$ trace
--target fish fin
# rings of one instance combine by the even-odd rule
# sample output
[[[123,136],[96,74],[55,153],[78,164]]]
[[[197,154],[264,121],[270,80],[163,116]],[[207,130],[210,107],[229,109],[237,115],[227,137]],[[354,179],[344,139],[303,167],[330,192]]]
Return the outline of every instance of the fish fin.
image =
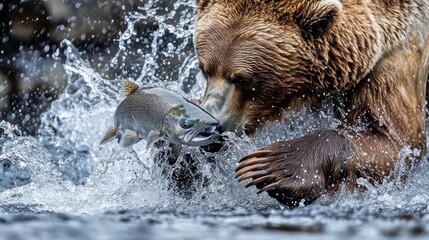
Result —
[[[149,132],[147,139],[147,143],[146,148],[149,148],[151,146],[162,137],[162,133],[157,131],[153,131],[153,130]]]
[[[100,143],[100,145],[110,142],[112,140],[116,137],[116,130],[114,126],[110,126],[105,133],[103,138]]]
[[[122,135],[121,135],[119,143],[121,147],[127,147],[132,145],[140,141],[141,139],[136,132],[132,131],[133,130],[126,129]]]
[[[171,146],[172,152],[176,159],[179,158],[180,155],[182,151],[182,145],[180,144],[172,144]]]
[[[134,82],[130,80],[124,79],[122,85],[122,94],[125,96],[127,96],[131,94],[135,91],[139,89],[139,86]]]

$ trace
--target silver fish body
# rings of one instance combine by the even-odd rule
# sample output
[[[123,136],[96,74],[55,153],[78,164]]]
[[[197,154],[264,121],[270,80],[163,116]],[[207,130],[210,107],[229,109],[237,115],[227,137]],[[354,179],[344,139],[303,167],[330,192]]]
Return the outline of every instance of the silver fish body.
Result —
[[[126,147],[134,144],[143,139],[147,139],[147,148],[158,140],[163,139],[176,144],[182,144],[194,146],[200,146],[209,144],[216,140],[219,134],[216,129],[219,123],[215,118],[198,106],[188,101],[174,92],[166,89],[157,87],[140,89],[134,84],[131,88],[125,91],[126,98],[120,103],[115,112],[114,117],[114,127],[109,128],[100,144],[103,144],[117,137],[121,146]],[[132,84],[134,83],[128,81],[124,84]]]
[[[123,101],[120,104],[117,108],[114,117],[115,127],[121,132],[127,129],[132,130],[139,134],[140,137],[147,139],[149,132],[153,130],[160,131],[163,126],[164,120],[170,109],[179,104],[188,104],[184,99],[179,96],[177,96],[170,91],[160,88],[151,88],[147,89],[139,90],[130,95]]]

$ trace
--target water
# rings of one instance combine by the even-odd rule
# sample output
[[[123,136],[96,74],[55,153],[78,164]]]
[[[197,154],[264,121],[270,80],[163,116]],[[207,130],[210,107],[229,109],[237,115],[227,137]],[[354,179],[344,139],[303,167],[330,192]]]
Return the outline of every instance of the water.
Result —
[[[429,195],[428,164],[425,160],[406,182],[387,182],[378,186],[372,186],[360,179],[360,183],[369,189],[365,192],[341,190],[336,196],[324,196],[313,205],[296,209],[286,209],[264,194],[257,196],[254,189],[246,189],[234,180],[234,170],[240,157],[264,145],[281,140],[292,139],[318,129],[336,127],[329,109],[319,114],[306,110],[286,117],[284,124],[272,124],[259,131],[255,138],[238,137],[228,133],[230,140],[221,152],[214,154],[202,152],[197,148],[184,148],[198,160],[194,164],[198,170],[189,186],[193,195],[182,195],[169,183],[176,170],[189,163],[183,158],[172,166],[153,161],[159,150],[146,150],[144,142],[136,144],[132,149],[121,149],[115,142],[102,146],[98,144],[106,128],[111,124],[114,109],[122,99],[119,89],[122,78],[131,78],[143,86],[162,86],[178,92],[190,99],[201,97],[206,83],[196,76],[198,63],[192,47],[194,0],[176,2],[171,9],[157,9],[158,1],[150,1],[143,7],[127,16],[128,27],[117,40],[118,49],[108,61],[108,68],[122,72],[113,79],[100,72],[74,47],[72,42],[64,40],[54,57],[55,63],[65,68],[69,77],[66,89],[42,116],[42,123],[35,137],[23,135],[18,128],[4,121],[0,122],[3,133],[0,138],[0,239],[132,239],[145,237],[151,239],[281,239],[290,236],[299,239],[332,239],[415,238],[428,239],[429,233],[428,199]],[[136,31],[135,24],[152,21],[158,25],[154,33],[143,35]]]

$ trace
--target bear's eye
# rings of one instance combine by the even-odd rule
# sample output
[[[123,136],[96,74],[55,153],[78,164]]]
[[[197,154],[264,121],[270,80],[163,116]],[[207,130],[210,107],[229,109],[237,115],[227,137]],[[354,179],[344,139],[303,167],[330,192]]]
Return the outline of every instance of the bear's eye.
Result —
[[[235,83],[236,84],[243,85],[247,85],[251,82],[251,78],[249,77],[248,77],[241,75],[235,75],[231,76],[231,82]]]

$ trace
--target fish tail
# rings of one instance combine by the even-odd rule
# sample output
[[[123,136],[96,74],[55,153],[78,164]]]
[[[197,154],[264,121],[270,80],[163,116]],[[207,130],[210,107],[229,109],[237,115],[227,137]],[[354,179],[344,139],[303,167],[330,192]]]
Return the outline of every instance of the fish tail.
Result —
[[[100,143],[100,145],[104,144],[111,141],[112,140],[116,137],[116,130],[114,126],[110,126],[105,133],[104,137],[103,138]]]

